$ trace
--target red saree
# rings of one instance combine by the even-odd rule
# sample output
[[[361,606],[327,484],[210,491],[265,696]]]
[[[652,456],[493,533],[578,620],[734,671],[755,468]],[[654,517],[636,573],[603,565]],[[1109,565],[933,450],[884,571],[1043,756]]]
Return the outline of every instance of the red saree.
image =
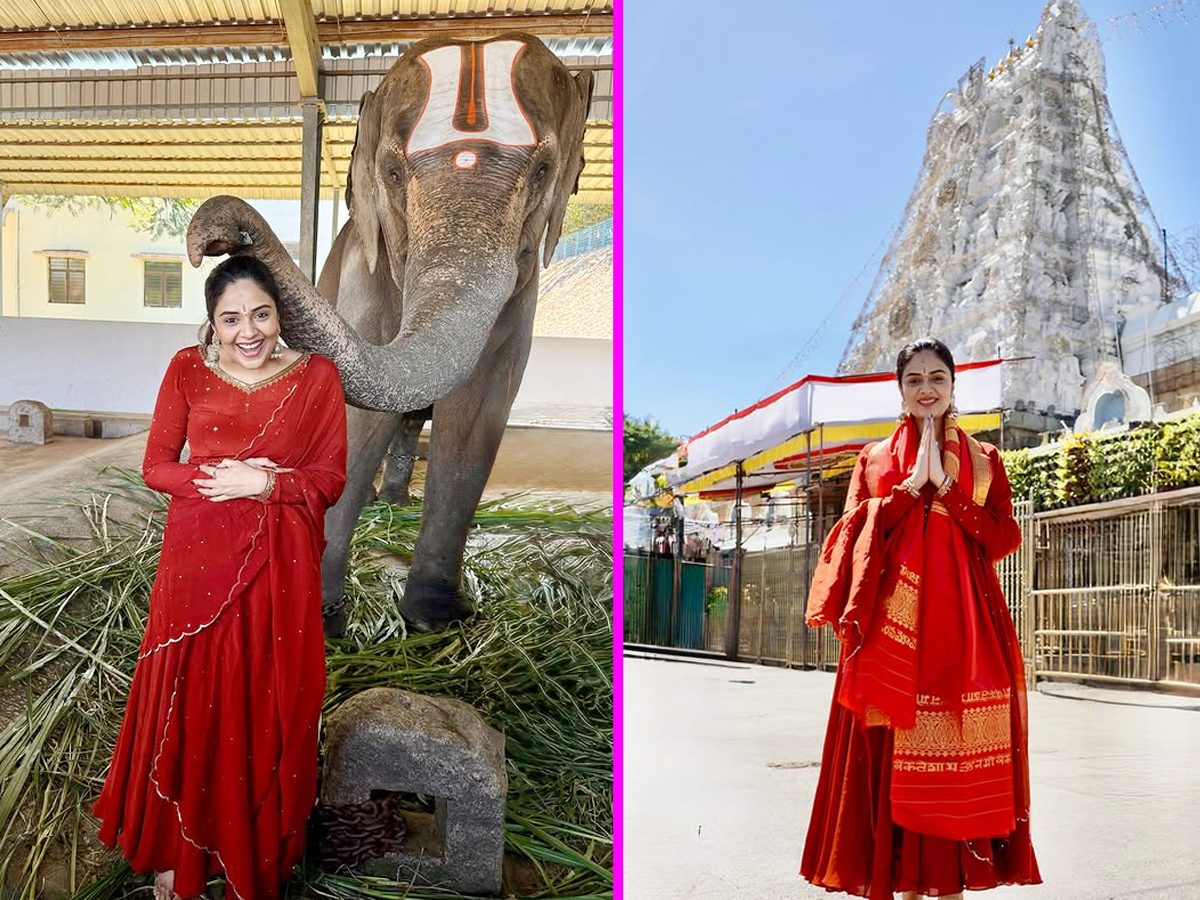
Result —
[[[305,356],[270,380],[249,386],[208,368],[196,347],[175,354],[161,386],[147,443],[143,472],[147,485],[171,495],[157,576],[151,594],[147,625],[110,770],[95,808],[102,842],[120,846],[135,872],[175,870],[175,892],[184,898],[200,895],[208,875],[223,871],[234,898],[274,900],[302,854],[306,824],[316,793],[319,718],[325,678],[319,575],[325,509],[338,499],[345,479],[346,438],[343,393],[335,366],[322,356]],[[269,499],[207,500],[193,484],[202,463],[267,456],[283,468]],[[185,438],[191,450],[189,463],[178,462]]]
[[[915,462],[921,434],[911,417],[889,440],[864,448],[855,468],[844,514],[825,542],[809,594],[808,625],[834,624],[843,644],[816,795],[800,871],[812,884],[878,900],[891,900],[894,892],[913,891],[929,896],[1041,881],[1030,840],[1026,710],[1022,655],[993,564],[1017,548],[1021,535],[1012,514],[1011,493],[997,450],[972,439],[947,418],[943,442],[943,467],[955,483],[941,499],[930,484],[915,499],[901,484]]]

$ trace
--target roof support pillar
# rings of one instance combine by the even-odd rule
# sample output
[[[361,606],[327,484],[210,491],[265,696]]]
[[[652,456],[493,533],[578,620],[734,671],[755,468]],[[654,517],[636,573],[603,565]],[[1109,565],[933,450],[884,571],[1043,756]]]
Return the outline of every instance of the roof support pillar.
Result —
[[[301,204],[301,222],[299,248],[299,266],[311,283],[316,284],[316,251],[322,157],[322,129],[324,116],[323,103],[317,98],[303,98],[301,102],[303,121]]]
[[[4,233],[3,228],[6,216],[5,207],[9,196],[5,184],[0,181],[0,316],[4,315],[10,303],[15,303],[14,299],[3,297],[5,280],[3,251],[4,239]]]

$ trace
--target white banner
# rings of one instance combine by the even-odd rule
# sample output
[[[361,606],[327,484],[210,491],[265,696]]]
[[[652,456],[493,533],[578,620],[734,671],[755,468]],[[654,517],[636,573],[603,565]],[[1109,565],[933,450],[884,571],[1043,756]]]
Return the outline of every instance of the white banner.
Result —
[[[900,396],[894,373],[880,373],[876,375],[839,377],[809,376],[756,405],[734,414],[687,442],[687,463],[678,474],[690,479],[766,450],[819,425],[880,421],[896,417],[900,409]],[[954,393],[958,410],[962,413],[984,412],[1001,408],[1001,360],[964,365],[956,370]]]

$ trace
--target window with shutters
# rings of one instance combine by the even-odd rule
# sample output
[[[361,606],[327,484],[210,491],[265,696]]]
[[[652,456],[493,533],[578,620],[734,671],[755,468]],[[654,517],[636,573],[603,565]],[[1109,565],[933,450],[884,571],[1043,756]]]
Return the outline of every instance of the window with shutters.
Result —
[[[182,304],[182,264],[177,262],[151,261],[147,259],[144,263],[144,306],[160,308],[180,308]]]
[[[83,304],[85,300],[85,259],[79,258],[50,256],[49,261],[49,302],[57,303]]]

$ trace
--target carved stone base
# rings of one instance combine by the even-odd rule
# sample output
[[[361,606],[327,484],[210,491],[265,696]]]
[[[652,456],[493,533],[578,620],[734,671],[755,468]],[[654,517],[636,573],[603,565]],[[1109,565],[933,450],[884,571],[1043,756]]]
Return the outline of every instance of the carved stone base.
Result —
[[[505,799],[507,790],[503,735],[485,723],[477,711],[461,701],[428,697],[395,689],[374,688],[354,696],[329,717],[326,727],[326,750],[320,802],[329,805],[360,803],[371,798],[372,791],[391,791],[433,798],[433,813],[405,813],[409,828],[404,852],[383,856],[363,865],[364,871],[393,879],[447,887],[464,894],[497,893],[501,890]]]

